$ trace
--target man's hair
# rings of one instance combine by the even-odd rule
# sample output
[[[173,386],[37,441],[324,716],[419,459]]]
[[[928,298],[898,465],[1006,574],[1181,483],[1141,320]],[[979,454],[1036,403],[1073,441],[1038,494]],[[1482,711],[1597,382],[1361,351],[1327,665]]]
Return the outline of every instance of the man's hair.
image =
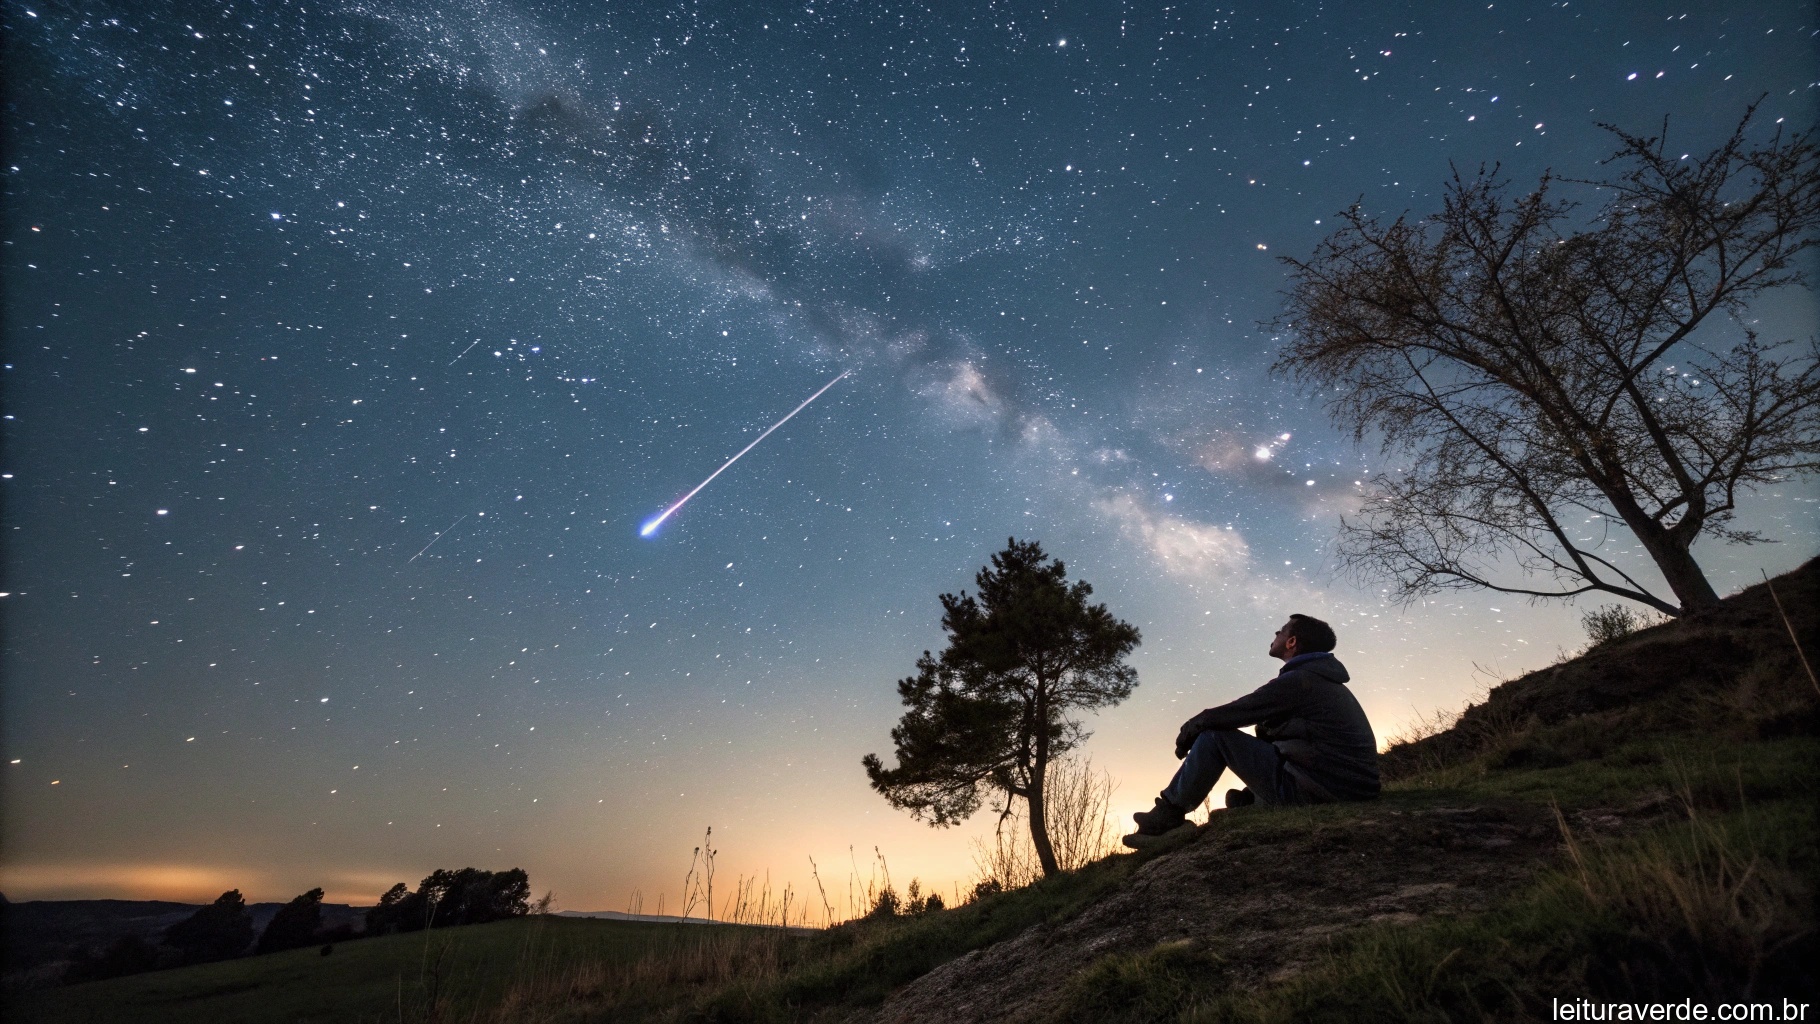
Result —
[[[1288,635],[1295,638],[1298,642],[1297,653],[1332,652],[1338,642],[1335,633],[1329,624],[1312,616],[1296,613],[1290,615],[1287,629]]]

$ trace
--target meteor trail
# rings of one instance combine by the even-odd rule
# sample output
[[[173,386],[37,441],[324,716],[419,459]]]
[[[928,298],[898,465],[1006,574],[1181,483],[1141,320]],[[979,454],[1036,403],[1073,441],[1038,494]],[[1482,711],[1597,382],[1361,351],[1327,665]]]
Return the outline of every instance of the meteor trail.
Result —
[[[649,537],[660,527],[663,522],[725,470],[769,435],[787,422],[841,380],[850,374],[852,370],[847,370],[835,377],[781,419],[772,425],[681,498],[643,526],[640,530],[640,537]]]
[[[470,351],[474,347],[479,344],[481,339],[477,338],[455,358],[450,361],[451,366]]]
[[[439,540],[441,536],[445,535],[461,522],[465,520],[468,516],[465,514],[459,518],[448,528],[434,535],[431,541],[427,544],[415,555],[411,559],[407,560],[407,564],[413,562],[424,553]]]

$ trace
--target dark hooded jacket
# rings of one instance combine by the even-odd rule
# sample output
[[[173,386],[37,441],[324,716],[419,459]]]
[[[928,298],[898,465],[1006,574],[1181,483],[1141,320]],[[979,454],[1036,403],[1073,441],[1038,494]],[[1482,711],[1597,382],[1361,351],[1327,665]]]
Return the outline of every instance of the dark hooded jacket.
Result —
[[[1375,737],[1365,713],[1346,685],[1350,677],[1343,665],[1328,652],[1300,655],[1286,662],[1278,676],[1254,692],[1224,705],[1204,711],[1189,721],[1187,731],[1197,733],[1213,729],[1234,729],[1255,725],[1258,738],[1272,742],[1286,761],[1286,768],[1310,799],[1345,801],[1375,799],[1380,790]]]

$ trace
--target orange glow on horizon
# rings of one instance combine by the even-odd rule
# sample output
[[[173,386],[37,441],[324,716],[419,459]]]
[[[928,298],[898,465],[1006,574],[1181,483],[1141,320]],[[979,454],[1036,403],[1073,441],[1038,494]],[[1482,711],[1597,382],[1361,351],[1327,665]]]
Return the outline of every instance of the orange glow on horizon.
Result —
[[[226,891],[238,889],[249,903],[284,902],[319,884],[325,891],[325,902],[367,907],[391,884],[404,879],[369,871],[341,871],[319,881],[288,883],[269,869],[221,865],[84,863],[12,863],[0,867],[0,885],[10,901],[100,899],[155,900],[195,904],[211,903]]]

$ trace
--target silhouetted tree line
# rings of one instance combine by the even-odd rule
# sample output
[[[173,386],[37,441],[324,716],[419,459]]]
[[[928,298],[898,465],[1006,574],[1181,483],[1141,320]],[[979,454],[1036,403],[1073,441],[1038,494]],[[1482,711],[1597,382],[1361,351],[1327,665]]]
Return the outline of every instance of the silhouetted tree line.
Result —
[[[79,951],[64,974],[64,982],[71,983],[123,976],[152,970],[234,958],[250,953],[255,941],[255,930],[250,912],[240,891],[232,889],[165,931],[160,944],[155,944],[138,935],[122,935],[99,952],[88,949]]]
[[[527,914],[531,907],[528,874],[520,867],[494,873],[469,867],[454,871],[439,869],[424,879],[414,893],[400,882],[381,896],[378,904],[366,912],[363,932],[347,924],[324,927],[322,916],[323,889],[315,887],[283,905],[257,937],[251,912],[239,890],[231,890],[167,929],[157,945],[138,935],[122,936],[101,950],[81,949],[63,975],[66,983],[106,979],[153,970],[316,946],[327,956],[335,943],[369,936],[490,922]]]
[[[496,873],[469,867],[454,871],[439,869],[423,879],[415,892],[409,891],[404,883],[398,883],[381,896],[379,903],[365,914],[366,934],[374,935],[489,922],[527,914],[530,906],[530,888],[526,871],[516,868]]]

